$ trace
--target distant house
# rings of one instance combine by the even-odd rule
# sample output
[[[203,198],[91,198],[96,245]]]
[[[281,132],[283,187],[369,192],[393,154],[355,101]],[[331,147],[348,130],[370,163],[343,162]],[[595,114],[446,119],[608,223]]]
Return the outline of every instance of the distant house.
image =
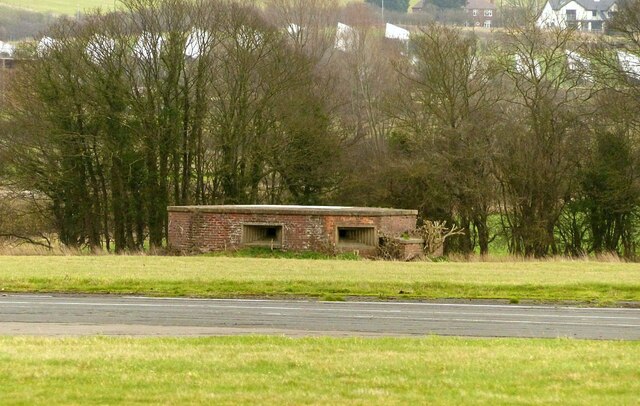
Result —
[[[467,0],[464,10],[466,17],[465,25],[469,26],[491,28],[494,24],[497,8],[494,3],[494,0]],[[425,1],[419,1],[416,5],[411,8],[413,12],[423,12],[428,1],[424,0]]]
[[[15,49],[15,47],[11,44],[0,41],[0,57],[12,57],[14,53]]]
[[[422,12],[425,6],[426,0],[422,0],[418,2],[411,8],[412,10],[412,12]]]
[[[0,69],[10,69],[14,67],[14,61],[13,56],[15,49],[14,45],[0,41]]]
[[[494,26],[493,22],[495,19],[497,8],[494,3],[494,0],[468,0],[465,7],[464,7],[467,18],[465,23],[469,26],[489,28]]]
[[[548,0],[538,18],[537,25],[542,28],[560,27],[561,28],[573,27],[581,31],[598,32],[603,32],[606,28],[606,22],[617,10],[617,0]]]

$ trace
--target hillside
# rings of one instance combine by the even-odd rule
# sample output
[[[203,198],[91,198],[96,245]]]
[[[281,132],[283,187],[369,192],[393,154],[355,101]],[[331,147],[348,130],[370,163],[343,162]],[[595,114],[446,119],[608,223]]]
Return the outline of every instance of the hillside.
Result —
[[[74,14],[79,11],[81,12],[99,7],[106,8],[113,8],[118,2],[118,0],[35,0],[26,4],[20,0],[0,0],[0,5],[4,5],[27,10],[42,12],[50,12],[56,14]],[[416,4],[420,0],[410,0],[410,7]]]
[[[42,12],[50,12],[56,14],[73,14],[79,11],[83,11],[101,7],[112,8],[117,1],[111,0],[35,0],[26,4],[22,1],[18,0],[0,0],[0,5],[10,6],[21,9]]]

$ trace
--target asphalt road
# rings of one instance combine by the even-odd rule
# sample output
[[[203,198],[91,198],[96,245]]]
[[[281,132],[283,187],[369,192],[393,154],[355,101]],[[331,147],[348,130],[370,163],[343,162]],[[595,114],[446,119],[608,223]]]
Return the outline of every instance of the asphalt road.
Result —
[[[383,302],[337,302],[258,300],[225,300],[104,296],[89,296],[5,295],[0,297],[0,335],[83,335],[90,334],[155,336],[254,334],[285,334],[294,336],[315,335],[346,336],[420,336],[428,334],[485,337],[571,337],[585,339],[613,339],[640,340],[640,309],[555,307],[551,306],[523,306],[519,305]]]

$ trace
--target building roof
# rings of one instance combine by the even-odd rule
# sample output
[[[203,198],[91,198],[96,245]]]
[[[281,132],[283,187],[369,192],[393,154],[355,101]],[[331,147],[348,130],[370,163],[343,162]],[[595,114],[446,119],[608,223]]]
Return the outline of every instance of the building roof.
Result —
[[[465,9],[493,9],[491,10],[498,8],[489,0],[468,0],[466,4]]]
[[[618,0],[548,0],[553,10],[558,10],[566,5],[572,1],[574,1],[585,9],[587,10],[604,11],[609,10]]]
[[[334,215],[357,216],[405,216],[407,215],[416,216],[418,212],[414,210],[383,208],[359,207],[331,206],[312,206],[290,205],[212,205],[208,206],[168,206],[168,212],[193,212],[226,213],[261,214],[285,214],[290,215],[294,214],[303,215]]]

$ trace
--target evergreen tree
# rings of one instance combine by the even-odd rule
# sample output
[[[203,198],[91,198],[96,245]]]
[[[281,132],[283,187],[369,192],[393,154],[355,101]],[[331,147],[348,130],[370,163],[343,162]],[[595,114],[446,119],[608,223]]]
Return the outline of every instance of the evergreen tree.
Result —
[[[384,0],[384,6],[385,10],[388,10],[402,12],[407,12],[409,5],[409,0]],[[382,0],[366,0],[366,2],[377,6],[382,8]]]
[[[455,9],[464,7],[466,3],[466,0],[430,0],[431,4],[432,4],[440,8],[449,9]]]

